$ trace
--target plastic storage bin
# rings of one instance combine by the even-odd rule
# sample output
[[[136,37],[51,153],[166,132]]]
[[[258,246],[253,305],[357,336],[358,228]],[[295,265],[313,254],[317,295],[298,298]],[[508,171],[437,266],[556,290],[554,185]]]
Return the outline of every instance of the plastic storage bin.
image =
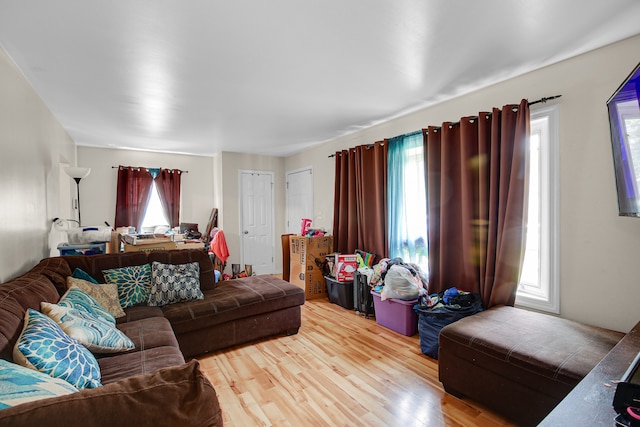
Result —
[[[88,255],[102,254],[106,253],[106,243],[102,242],[96,242],[98,243],[78,244],[73,245],[67,244],[61,244],[57,246],[61,256]]]
[[[413,309],[418,300],[413,300],[407,301],[395,299],[389,299],[382,301],[379,293],[371,291],[374,303],[376,322],[381,325],[404,335],[409,336],[414,336],[417,332],[417,315]]]
[[[354,308],[353,293],[353,282],[339,282],[334,278],[325,275],[325,279],[328,297],[331,302],[339,305],[350,310]]]

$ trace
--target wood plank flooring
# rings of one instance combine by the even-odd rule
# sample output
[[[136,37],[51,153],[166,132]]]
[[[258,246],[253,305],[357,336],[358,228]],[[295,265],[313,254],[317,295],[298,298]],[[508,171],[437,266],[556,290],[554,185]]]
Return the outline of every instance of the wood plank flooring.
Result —
[[[378,325],[374,319],[367,319],[326,300],[309,300],[302,306],[302,327],[297,335],[277,337],[199,357],[202,368],[216,388],[223,412],[225,426],[508,426],[512,424],[472,402],[458,399],[445,393],[437,377],[437,362],[421,354],[418,335],[407,337]]]

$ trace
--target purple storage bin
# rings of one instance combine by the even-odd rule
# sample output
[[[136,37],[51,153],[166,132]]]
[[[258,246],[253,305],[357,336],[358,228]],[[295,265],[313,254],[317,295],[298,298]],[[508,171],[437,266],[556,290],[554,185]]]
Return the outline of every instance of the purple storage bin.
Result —
[[[417,299],[408,301],[396,299],[389,299],[382,301],[379,292],[370,291],[373,296],[376,322],[381,325],[404,335],[409,336],[414,336],[417,332],[417,323],[418,319],[413,307],[417,302]]]

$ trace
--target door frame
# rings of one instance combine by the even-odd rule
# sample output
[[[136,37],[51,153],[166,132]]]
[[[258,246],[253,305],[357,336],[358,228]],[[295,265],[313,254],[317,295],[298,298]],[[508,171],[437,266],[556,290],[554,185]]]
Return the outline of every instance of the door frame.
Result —
[[[243,267],[246,263],[244,257],[244,235],[243,231],[244,227],[243,220],[243,200],[242,175],[246,173],[249,174],[260,174],[269,175],[271,178],[271,193],[270,197],[271,201],[271,222],[270,226],[271,230],[271,240],[270,244],[272,253],[272,269],[275,273],[275,191],[274,187],[275,179],[275,174],[273,171],[238,169],[238,179],[237,183],[238,189],[238,201],[239,223],[240,247],[240,263]]]

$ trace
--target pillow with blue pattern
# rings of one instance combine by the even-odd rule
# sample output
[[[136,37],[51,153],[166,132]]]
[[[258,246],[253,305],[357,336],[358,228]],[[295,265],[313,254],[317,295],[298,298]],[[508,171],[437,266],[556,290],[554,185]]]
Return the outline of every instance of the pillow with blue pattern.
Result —
[[[66,335],[56,323],[44,314],[32,309],[27,309],[25,316],[23,329],[13,349],[13,358],[16,363],[66,381],[78,389],[99,387],[101,378],[100,370],[97,360],[87,349],[74,339]]]
[[[132,266],[106,270],[103,271],[104,279],[108,283],[117,285],[120,301],[122,308],[138,305],[145,304],[149,297],[151,273],[151,267],[148,263],[143,265]]]
[[[134,349],[135,345],[127,336],[112,324],[92,316],[85,312],[75,309],[45,302],[41,302],[41,311],[50,318],[56,322],[67,335],[75,339],[93,353],[113,353],[127,351]]]
[[[79,268],[75,268],[73,272],[71,277],[84,280],[90,282],[94,284],[98,284],[98,281],[93,278],[90,274]]]
[[[2,359],[0,359],[0,410],[18,405],[24,403],[44,399],[50,397],[60,396],[73,393],[79,391],[66,381],[51,377],[45,374]]]
[[[151,282],[151,289],[148,302],[148,306],[162,306],[183,301],[205,299],[200,287],[200,271],[198,262],[183,264],[165,264],[155,261],[152,263]]]
[[[107,309],[102,306],[91,296],[88,293],[77,287],[70,287],[65,293],[58,302],[58,305],[65,307],[74,308],[81,311],[115,325],[115,318]]]

